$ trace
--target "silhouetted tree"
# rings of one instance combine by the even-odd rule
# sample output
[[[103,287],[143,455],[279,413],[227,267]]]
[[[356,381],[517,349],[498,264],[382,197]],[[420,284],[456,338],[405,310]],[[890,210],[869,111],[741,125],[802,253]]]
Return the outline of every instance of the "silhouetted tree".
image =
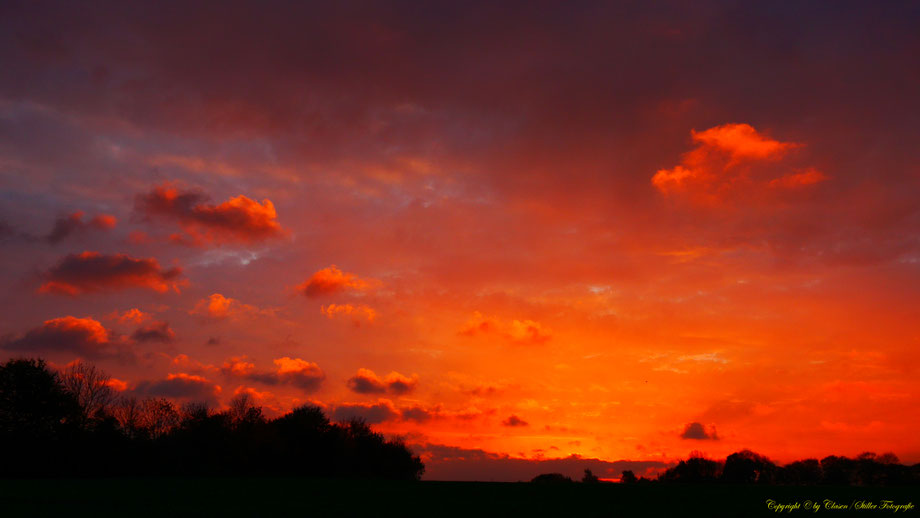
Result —
[[[658,479],[665,482],[697,483],[717,481],[721,473],[722,463],[704,457],[700,454],[692,451],[690,459],[680,461],[678,465],[665,471]]]
[[[631,484],[637,482],[637,479],[633,471],[629,470],[623,470],[620,481],[622,483]]]
[[[720,479],[724,482],[733,483],[744,483],[748,484],[759,483],[764,483],[768,484],[773,482],[776,471],[776,465],[764,456],[760,455],[749,450],[742,450],[742,451],[731,454],[725,460]]]
[[[827,484],[840,485],[850,485],[855,483],[857,478],[856,471],[856,462],[846,457],[828,456],[820,461],[822,472],[822,482]]]
[[[822,471],[820,463],[817,459],[804,459],[806,460],[796,461],[786,465],[778,469],[776,481],[781,484],[796,485],[814,485],[820,483],[822,479]]]
[[[142,432],[141,417],[142,413],[141,402],[134,396],[122,398],[116,400],[111,409],[112,415],[121,431],[129,438],[133,439],[138,437]]]
[[[232,423],[236,426],[240,426],[251,425],[255,423],[260,423],[263,421],[262,408],[255,405],[250,394],[244,392],[234,396],[230,403],[229,416]]]
[[[583,476],[581,480],[582,483],[598,483],[599,479],[591,470],[586,468],[584,472]]]
[[[90,428],[110,414],[109,409],[116,398],[116,394],[109,384],[111,377],[94,366],[78,361],[69,366],[60,376],[61,383],[65,390],[74,396],[80,409],[78,426],[83,429]]]
[[[179,415],[173,403],[164,398],[147,398],[141,401],[139,408],[139,421],[140,427],[149,438],[153,439],[157,439],[164,436],[176,428],[179,422]]]
[[[333,424],[318,406],[304,405],[277,419],[268,421],[248,393],[234,397],[226,411],[214,412],[204,403],[185,404],[180,409],[164,398],[113,398],[106,375],[89,364],[75,363],[62,375],[53,372],[40,360],[12,360],[0,365],[0,475],[118,476],[123,475],[271,475],[373,477],[418,480],[425,467],[400,438],[387,439],[359,419]]]
[[[76,399],[62,387],[58,374],[48,369],[43,360],[25,359],[12,359],[0,365],[0,473],[8,475],[51,475],[59,473],[62,461],[66,459],[69,443],[76,430],[75,423],[79,417],[79,408]]]

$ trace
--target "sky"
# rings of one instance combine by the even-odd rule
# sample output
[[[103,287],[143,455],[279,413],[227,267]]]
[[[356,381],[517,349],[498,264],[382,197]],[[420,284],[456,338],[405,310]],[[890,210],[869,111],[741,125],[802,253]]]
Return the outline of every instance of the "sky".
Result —
[[[802,458],[892,451],[904,462],[920,462],[920,159],[920,31],[920,5],[914,2],[88,2],[0,2],[0,333],[0,358],[41,356],[58,368],[79,359],[102,367],[122,394],[222,405],[247,392],[273,417],[301,404],[320,404],[334,420],[361,416],[385,434],[404,436],[428,464],[428,478],[529,478],[547,466],[579,470],[591,461],[601,476],[616,477],[625,465],[648,474],[695,451],[717,458],[747,447],[782,463]]]

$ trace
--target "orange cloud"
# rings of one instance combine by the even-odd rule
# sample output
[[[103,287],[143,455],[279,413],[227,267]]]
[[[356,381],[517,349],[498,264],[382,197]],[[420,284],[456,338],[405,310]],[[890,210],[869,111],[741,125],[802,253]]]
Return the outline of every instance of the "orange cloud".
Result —
[[[229,374],[240,377],[245,377],[254,372],[255,370],[255,364],[249,361],[247,357],[243,356],[244,357],[232,357],[227,360],[222,367],[222,371]]]
[[[129,323],[138,324],[142,323],[151,317],[151,314],[142,311],[137,308],[132,308],[121,313],[115,312],[107,316],[107,318],[113,319],[125,324]]]
[[[513,319],[508,335],[515,342],[541,343],[551,339],[551,332],[538,322],[530,320],[519,321]]]
[[[182,191],[175,187],[166,184],[155,188],[151,192],[137,196],[135,202],[135,211],[148,217],[157,217],[178,222],[185,232],[185,235],[178,234],[173,236],[173,240],[182,243],[196,245],[234,243],[254,243],[280,236],[285,232],[277,221],[277,214],[273,203],[266,198],[260,203],[242,195],[230,199],[218,205],[209,204],[207,196],[197,191]]]
[[[166,270],[162,269],[155,258],[142,259],[134,258],[124,254],[114,254],[108,255],[87,251],[80,254],[69,254],[43,275],[46,281],[40,288],[39,292],[71,295],[135,287],[147,288],[162,293],[171,289],[179,293],[179,286],[184,283],[180,280],[182,269],[177,267]]]
[[[370,369],[360,368],[355,375],[347,380],[347,385],[349,389],[355,392],[363,394],[380,393],[389,392],[395,394],[404,394],[409,392],[414,389],[418,381],[417,376],[409,377],[403,375],[395,371],[390,373],[385,379],[381,379]]]
[[[503,323],[495,317],[488,317],[476,311],[457,333],[464,336],[491,334],[502,336],[510,341],[518,343],[529,343],[536,344],[548,341],[552,336],[552,332],[541,323],[531,320],[519,320],[515,319],[508,323]]]
[[[794,189],[813,185],[828,179],[826,175],[812,167],[803,171],[789,174],[770,181],[769,186],[773,188],[777,188]]]
[[[778,158],[790,149],[799,145],[795,143],[782,142],[768,138],[760,134],[751,126],[747,124],[724,124],[701,132],[691,131],[692,139],[701,146],[692,152],[702,154],[701,149],[705,149],[705,153],[716,151],[727,153],[733,162],[749,159],[760,160]]]
[[[332,265],[316,272],[306,281],[296,288],[309,297],[314,297],[331,294],[347,290],[363,291],[368,289],[374,284],[374,280],[367,280],[359,278],[353,274],[343,272],[334,265]]]
[[[228,319],[234,319],[261,314],[267,312],[251,305],[243,303],[236,299],[226,297],[219,293],[215,293],[204,299],[201,299],[189,313],[195,315],[205,316],[209,318],[217,320]]]
[[[332,319],[341,316],[353,316],[355,325],[360,324],[362,316],[368,322],[373,322],[376,317],[376,310],[365,305],[339,304],[329,304],[331,305],[321,307],[321,313]]]
[[[110,378],[104,383],[114,390],[120,392],[125,392],[128,388],[128,382],[115,378]]]
[[[662,194],[687,193],[701,202],[710,202],[720,199],[728,192],[752,184],[758,187],[788,187],[814,184],[826,179],[820,172],[804,173],[762,182],[750,177],[748,166],[752,163],[781,160],[788,151],[802,145],[796,143],[779,141],[766,137],[747,124],[726,124],[698,132],[692,129],[691,136],[697,147],[684,155],[680,164],[670,169],[660,169],[650,181]]]
[[[171,364],[184,370],[198,372],[216,372],[222,370],[212,365],[202,363],[196,360],[191,359],[187,354],[179,354],[171,360]]]

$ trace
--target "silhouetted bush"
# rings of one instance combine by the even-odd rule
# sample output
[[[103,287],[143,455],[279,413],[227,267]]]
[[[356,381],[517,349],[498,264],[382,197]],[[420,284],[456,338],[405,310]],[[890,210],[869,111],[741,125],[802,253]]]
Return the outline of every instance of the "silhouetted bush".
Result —
[[[204,404],[189,404],[180,408],[163,398],[116,398],[107,385],[108,376],[92,367],[78,362],[61,375],[49,369],[42,360],[14,360],[0,364],[0,476],[34,476],[273,475],[363,477],[418,480],[425,467],[400,438],[388,440],[360,420],[332,424],[320,408],[306,405],[276,419],[268,420],[246,394],[233,398],[228,411],[214,412]]]
[[[544,473],[546,474],[541,474],[535,477],[530,481],[533,483],[548,484],[565,483],[574,483],[573,479],[560,473]]]

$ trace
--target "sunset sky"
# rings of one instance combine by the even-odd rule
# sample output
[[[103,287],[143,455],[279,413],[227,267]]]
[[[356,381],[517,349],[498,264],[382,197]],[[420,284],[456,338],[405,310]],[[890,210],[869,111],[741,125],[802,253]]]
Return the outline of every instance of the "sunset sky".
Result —
[[[4,2],[0,8],[0,359],[39,355],[59,368],[79,358],[103,368],[123,394],[223,404],[246,391],[273,417],[307,402],[322,405],[335,420],[362,415],[382,433],[404,435],[429,466],[429,477],[461,477],[446,466],[465,462],[465,478],[489,478],[488,461],[524,462],[565,457],[669,463],[696,449],[716,458],[747,447],[782,463],[800,458],[892,451],[904,462],[920,462],[920,217],[920,4],[913,2],[252,2]]]

